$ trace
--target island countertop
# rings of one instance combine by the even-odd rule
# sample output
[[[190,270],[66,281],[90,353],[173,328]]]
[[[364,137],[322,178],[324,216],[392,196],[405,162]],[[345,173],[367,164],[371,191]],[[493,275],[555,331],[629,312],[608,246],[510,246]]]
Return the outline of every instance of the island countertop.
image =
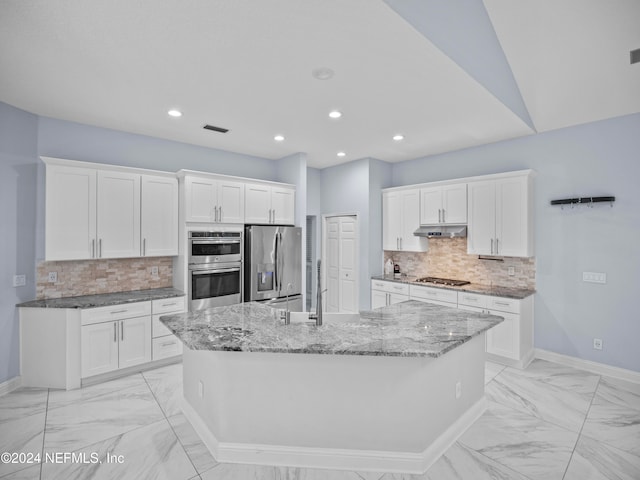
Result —
[[[388,356],[419,357],[438,357],[475,337],[503,321],[503,317],[472,312],[412,300],[374,310],[361,312],[358,318],[346,321],[326,323],[320,327],[307,323],[294,323],[287,325],[280,319],[279,311],[263,304],[253,302],[186,313],[163,316],[159,318],[189,349],[196,350],[314,354]]]

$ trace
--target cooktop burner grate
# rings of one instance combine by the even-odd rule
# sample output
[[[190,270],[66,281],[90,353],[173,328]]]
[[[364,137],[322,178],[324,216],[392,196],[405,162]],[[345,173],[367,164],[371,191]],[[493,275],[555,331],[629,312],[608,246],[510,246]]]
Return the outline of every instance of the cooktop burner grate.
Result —
[[[442,285],[453,286],[460,286],[465,285],[470,283],[469,281],[449,279],[434,277],[422,277],[417,279],[416,278],[416,282],[425,283],[429,283]]]

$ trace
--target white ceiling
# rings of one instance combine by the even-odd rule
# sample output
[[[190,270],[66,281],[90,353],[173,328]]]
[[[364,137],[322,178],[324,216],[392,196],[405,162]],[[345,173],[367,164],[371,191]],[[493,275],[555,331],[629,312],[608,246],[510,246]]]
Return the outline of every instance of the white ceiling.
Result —
[[[274,159],[298,152],[307,152],[308,165],[320,168],[365,157],[395,162],[640,111],[640,64],[629,65],[629,51],[640,47],[640,0],[494,0],[476,1],[491,22],[481,26],[480,15],[465,18],[465,30],[477,20],[480,34],[497,37],[496,47],[466,37],[453,27],[451,38],[442,39],[441,32],[412,20],[410,11],[423,0],[277,0],[261,1],[239,0],[1,0],[0,5],[0,100],[35,114]],[[477,66],[485,58],[500,56],[510,70],[501,83],[486,78]],[[510,81],[519,92],[532,122],[499,93]],[[310,73],[317,67],[329,67],[336,72],[331,80],[316,80]],[[464,58],[465,41],[486,49]],[[231,129],[226,135],[201,129],[206,123]],[[185,114],[177,120],[166,115],[168,108],[179,108]],[[444,2],[455,7],[446,13],[466,11],[460,2]],[[327,118],[332,108],[344,112],[338,121]],[[395,142],[390,138],[397,133],[405,134],[405,141]],[[287,137],[281,144],[272,140],[276,133]],[[348,154],[338,159],[338,150]]]

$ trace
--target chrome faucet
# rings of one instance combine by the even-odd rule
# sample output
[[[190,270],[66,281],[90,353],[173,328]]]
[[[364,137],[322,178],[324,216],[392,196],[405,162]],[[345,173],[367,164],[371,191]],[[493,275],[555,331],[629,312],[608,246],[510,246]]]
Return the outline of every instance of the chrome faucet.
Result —
[[[316,310],[316,314],[310,313],[308,319],[316,321],[316,326],[322,326],[323,322],[322,307],[322,295],[325,290],[323,291],[321,287],[321,260],[317,260],[317,289]]]

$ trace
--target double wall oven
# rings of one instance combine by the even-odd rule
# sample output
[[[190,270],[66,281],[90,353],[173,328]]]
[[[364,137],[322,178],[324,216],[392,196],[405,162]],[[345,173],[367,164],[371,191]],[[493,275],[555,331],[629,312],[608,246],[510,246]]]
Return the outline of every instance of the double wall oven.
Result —
[[[213,230],[215,231],[190,231],[188,241],[189,254],[188,259],[188,279],[189,311],[195,311],[212,307],[236,304],[243,301],[243,231]]]

